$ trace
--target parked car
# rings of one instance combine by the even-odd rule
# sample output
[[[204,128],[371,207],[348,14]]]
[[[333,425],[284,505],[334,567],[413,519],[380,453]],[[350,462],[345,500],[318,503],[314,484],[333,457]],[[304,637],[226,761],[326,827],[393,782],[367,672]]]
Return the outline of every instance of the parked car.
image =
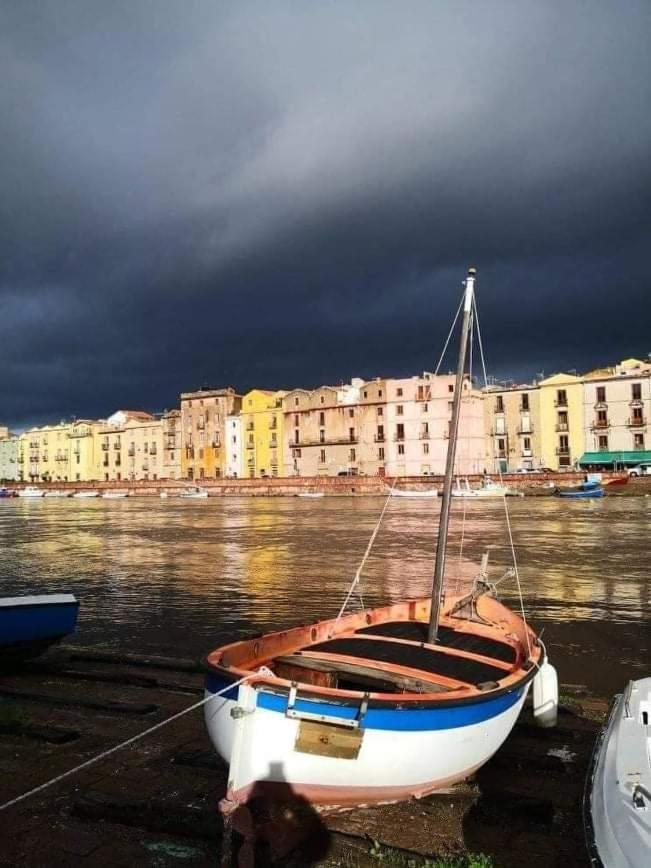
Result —
[[[629,477],[634,477],[651,475],[651,463],[644,463],[633,467],[628,468],[628,473]]]

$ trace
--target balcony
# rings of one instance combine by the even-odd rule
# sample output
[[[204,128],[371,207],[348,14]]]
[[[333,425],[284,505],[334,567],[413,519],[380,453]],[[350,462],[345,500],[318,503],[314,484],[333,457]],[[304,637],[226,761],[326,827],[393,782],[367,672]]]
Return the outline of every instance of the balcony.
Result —
[[[532,457],[533,453],[534,452],[530,449],[526,449],[522,448],[521,453],[522,457]]]
[[[323,447],[327,446],[355,444],[359,441],[357,437],[351,438],[348,436],[343,436],[339,437],[334,437],[315,440],[313,439],[309,440],[301,438],[301,439],[297,441],[295,440],[291,445],[298,448],[302,447],[319,446]]]
[[[505,430],[492,429],[491,432],[491,436],[494,437],[506,437],[507,435],[507,431]]]
[[[109,447],[109,445],[108,441],[104,441],[103,443],[102,441],[101,447],[102,451],[108,451]]]
[[[152,444],[149,451],[149,454],[154,456],[157,455],[157,446],[154,444]]]
[[[635,428],[640,428],[646,426],[646,417],[634,417],[629,419],[627,423],[628,427]]]
[[[505,410],[503,405],[495,405],[494,409],[494,413],[497,414],[504,414]]]
[[[423,431],[419,432],[419,439],[422,440],[429,440],[430,438],[430,432],[428,431]]]
[[[271,439],[273,440],[270,440],[268,446],[272,449],[277,449],[279,444],[277,440],[276,439]]]
[[[249,449],[254,449],[255,447],[255,442],[253,441],[248,441],[246,444],[246,448]]]
[[[114,450],[119,451],[121,448],[121,443],[119,440],[114,442],[113,447]]]
[[[211,444],[210,444],[213,449],[218,449],[221,447],[221,443],[219,439],[218,438],[211,441]]]
[[[567,400],[567,398],[562,398],[564,399],[556,399],[554,402],[554,406],[557,407],[565,407],[565,409],[568,405]]]
[[[642,407],[643,405],[643,401],[641,397],[639,398],[635,398],[630,401],[629,404],[630,407]]]
[[[593,421],[591,425],[591,430],[602,430],[607,429],[611,426],[609,420],[602,420],[598,419]]]
[[[570,450],[569,446],[565,447],[566,446],[560,446],[555,448],[555,454],[559,456],[569,456],[570,454]]]
[[[607,409],[608,405],[606,401],[597,401],[594,405],[594,410]]]
[[[374,435],[374,442],[377,443],[384,443],[385,441],[385,435],[383,434],[378,434]]]
[[[556,424],[555,429],[556,432],[565,432],[569,431],[569,423],[565,422],[560,422]]]
[[[135,456],[135,448],[134,446],[130,446],[128,450],[128,455],[131,457]]]
[[[533,426],[529,425],[530,426],[524,426],[520,425],[517,429],[517,433],[520,435],[529,435],[534,433]]]

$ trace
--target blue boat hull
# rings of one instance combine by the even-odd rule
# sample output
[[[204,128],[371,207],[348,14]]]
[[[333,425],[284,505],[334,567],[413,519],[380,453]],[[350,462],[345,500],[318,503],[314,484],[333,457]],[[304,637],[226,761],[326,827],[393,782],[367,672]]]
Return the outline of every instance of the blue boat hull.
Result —
[[[597,488],[599,489],[594,489],[578,491],[561,491],[557,492],[557,495],[562,498],[573,499],[577,499],[598,498],[603,497],[605,493],[603,488]]]
[[[0,598],[0,658],[30,657],[41,653],[49,646],[75,631],[78,617],[79,603],[72,595],[51,595],[36,597]]]

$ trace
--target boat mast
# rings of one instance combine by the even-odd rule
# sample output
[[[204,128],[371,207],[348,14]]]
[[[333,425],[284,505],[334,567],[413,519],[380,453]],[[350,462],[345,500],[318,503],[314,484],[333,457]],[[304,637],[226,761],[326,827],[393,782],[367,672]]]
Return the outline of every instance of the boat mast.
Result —
[[[445,566],[451,497],[463,384],[473,298],[476,269],[470,268],[466,279],[459,353],[452,411],[452,418],[450,426],[442,504],[440,516],[434,578],[432,592],[431,613],[428,634],[428,642],[432,644],[437,641]]]

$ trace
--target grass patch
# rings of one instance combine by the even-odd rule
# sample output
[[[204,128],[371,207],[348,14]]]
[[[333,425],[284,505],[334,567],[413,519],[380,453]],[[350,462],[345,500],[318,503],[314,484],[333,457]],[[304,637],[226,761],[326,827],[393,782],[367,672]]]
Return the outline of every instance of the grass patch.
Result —
[[[407,855],[401,851],[383,845],[375,840],[368,854],[374,857],[380,864],[400,868],[496,868],[491,857],[481,853],[472,853],[434,857],[423,857]]]

